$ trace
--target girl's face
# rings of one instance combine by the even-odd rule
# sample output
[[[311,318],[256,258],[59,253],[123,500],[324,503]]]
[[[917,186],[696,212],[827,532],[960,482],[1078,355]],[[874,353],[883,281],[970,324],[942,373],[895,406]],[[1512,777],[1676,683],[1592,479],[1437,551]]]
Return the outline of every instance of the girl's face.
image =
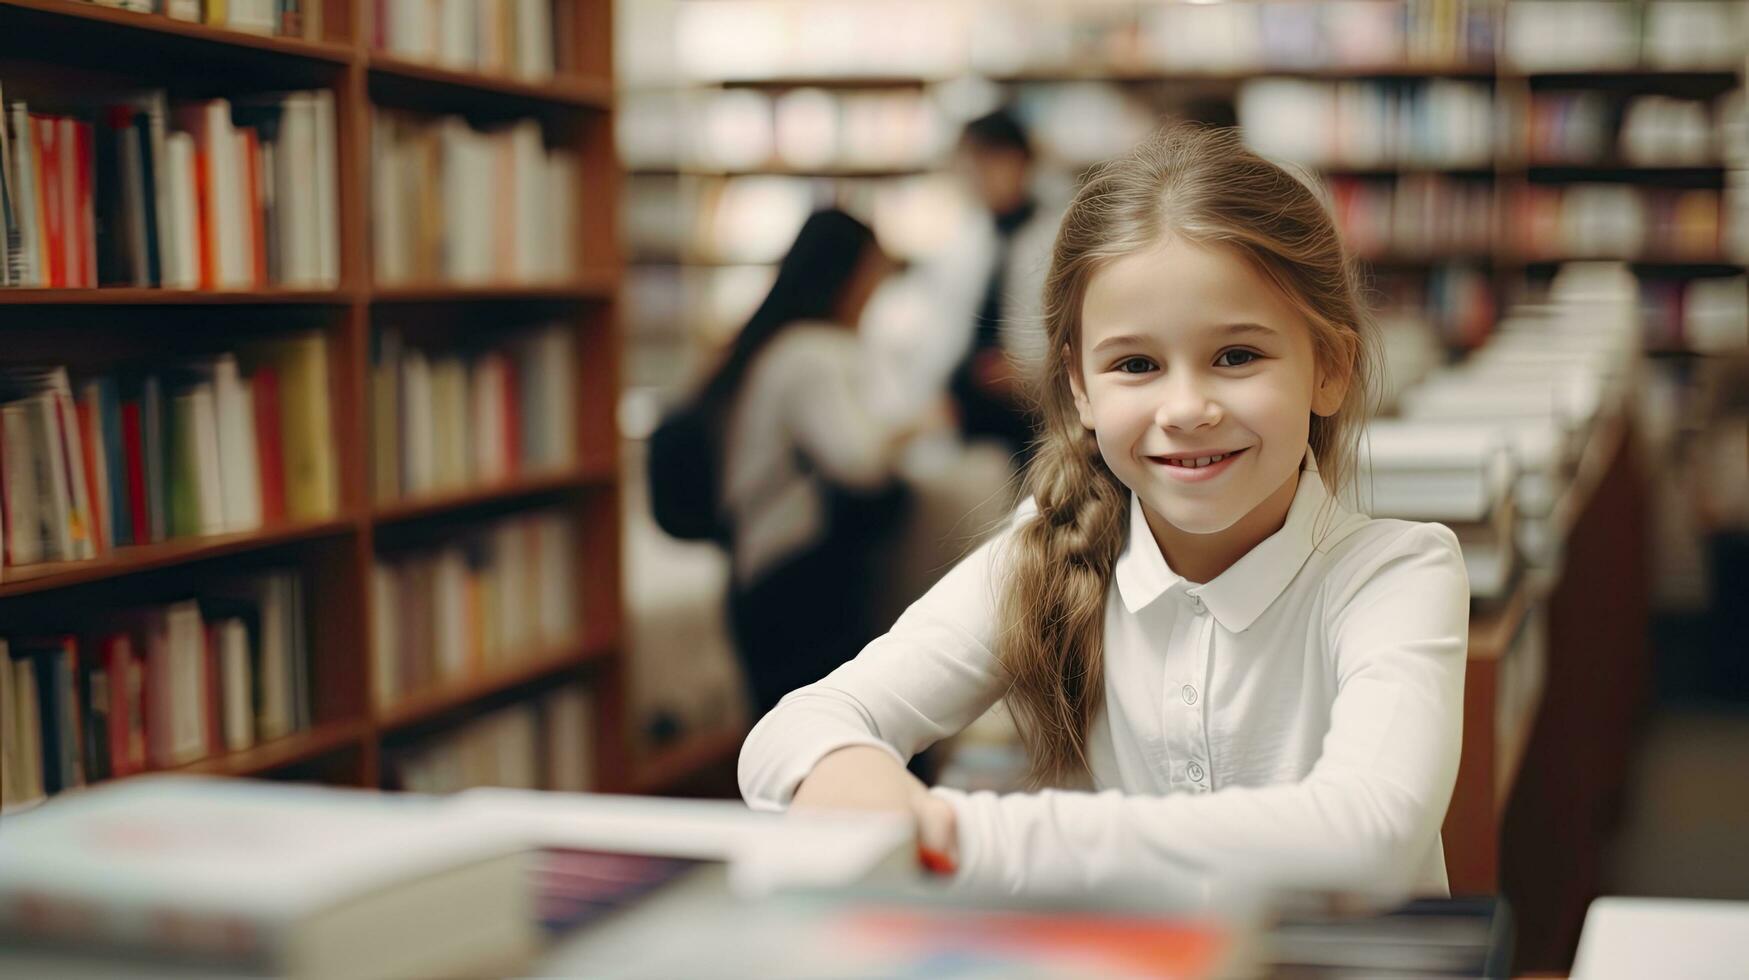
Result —
[[[1308,442],[1311,414],[1332,415],[1342,403],[1346,379],[1328,379],[1316,361],[1309,325],[1269,280],[1235,253],[1168,237],[1162,244],[1112,261],[1091,277],[1084,300],[1079,371],[1069,372],[1081,423],[1094,432],[1103,457],[1114,474],[1139,497],[1151,515],[1190,535],[1224,532],[1268,501],[1285,513]]]

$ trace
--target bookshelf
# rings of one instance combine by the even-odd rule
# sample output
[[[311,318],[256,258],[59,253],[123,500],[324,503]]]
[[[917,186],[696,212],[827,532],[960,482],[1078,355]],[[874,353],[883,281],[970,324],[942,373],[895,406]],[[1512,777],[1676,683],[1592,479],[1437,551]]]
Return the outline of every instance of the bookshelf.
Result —
[[[618,389],[620,260],[616,210],[620,172],[614,148],[613,7],[611,0],[552,0],[553,74],[540,78],[430,64],[376,48],[371,0],[304,0],[305,12],[320,6],[319,37],[270,36],[73,0],[0,0],[0,84],[8,101],[27,99],[54,112],[89,112],[112,95],[162,89],[174,101],[318,89],[332,94],[334,113],[337,281],[321,288],[263,286],[218,291],[105,285],[95,288],[0,288],[0,368],[63,364],[74,377],[124,369],[147,357],[161,364],[312,330],[324,341],[338,504],[321,519],[270,521],[248,531],[179,537],[107,550],[92,559],[0,567],[0,638],[25,633],[78,633],[86,614],[175,601],[263,569],[302,573],[310,661],[310,724],[285,735],[167,768],[218,774],[318,779],[370,787],[392,784],[387,748],[469,722],[486,711],[577,684],[589,691],[593,787],[622,791],[634,785],[625,737],[617,436],[613,416]],[[534,118],[547,148],[568,154],[564,176],[576,213],[560,225],[570,263],[561,277],[536,280],[379,281],[372,234],[373,124],[385,111],[434,118],[456,115],[484,128]],[[385,497],[374,489],[373,356],[386,328],[441,350],[463,350],[537,326],[561,331],[573,359],[561,369],[572,400],[568,462],[406,497]],[[535,512],[562,517],[575,573],[565,596],[579,624],[572,640],[542,643],[385,703],[374,697],[372,567],[408,548],[433,546],[476,533],[483,523]]]

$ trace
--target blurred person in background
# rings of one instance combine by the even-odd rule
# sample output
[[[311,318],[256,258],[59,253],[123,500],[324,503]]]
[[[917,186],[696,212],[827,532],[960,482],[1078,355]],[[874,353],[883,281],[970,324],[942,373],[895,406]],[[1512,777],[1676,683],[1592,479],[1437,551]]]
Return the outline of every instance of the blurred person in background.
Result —
[[[959,417],[961,435],[967,440],[994,439],[1021,465],[1029,455],[1035,428],[1020,380],[1022,366],[1039,355],[1041,286],[1061,209],[1044,204],[1035,176],[1034,150],[1028,134],[1012,111],[1002,108],[970,121],[962,131],[955,166],[988,219],[972,225],[950,251],[949,266],[934,271],[939,293],[945,297],[958,359],[948,380],[948,389]]]
[[[735,644],[748,679],[756,715],[770,711],[784,694],[815,681],[855,655],[880,629],[872,613],[870,575],[879,551],[904,517],[907,493],[895,474],[902,450],[912,437],[944,416],[939,411],[895,427],[870,409],[865,360],[856,330],[870,296],[895,267],[865,224],[841,210],[824,210],[810,215],[781,264],[774,284],[707,385],[727,407],[721,461],[723,503],[728,516],[731,565],[730,618]]]

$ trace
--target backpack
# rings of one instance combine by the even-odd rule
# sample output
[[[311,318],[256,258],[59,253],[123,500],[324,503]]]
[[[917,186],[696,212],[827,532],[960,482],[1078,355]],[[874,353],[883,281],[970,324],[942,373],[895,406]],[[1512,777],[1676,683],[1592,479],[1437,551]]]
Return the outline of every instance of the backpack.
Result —
[[[683,540],[705,540],[727,543],[729,527],[721,512],[719,431],[707,398],[695,398],[670,413],[652,433],[647,444],[647,473],[651,511],[658,526],[670,536]]]

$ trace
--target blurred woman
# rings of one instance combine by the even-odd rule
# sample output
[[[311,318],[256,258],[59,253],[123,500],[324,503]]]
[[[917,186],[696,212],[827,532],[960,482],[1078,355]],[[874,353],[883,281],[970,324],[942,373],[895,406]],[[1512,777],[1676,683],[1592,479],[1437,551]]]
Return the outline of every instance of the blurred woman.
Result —
[[[808,218],[781,264],[773,288],[741,332],[706,390],[727,405],[721,483],[729,523],[732,572],[729,620],[750,685],[755,717],[768,713],[785,693],[816,681],[853,656],[886,626],[872,621],[870,589],[876,553],[903,515],[906,493],[893,476],[898,454],[917,426],[894,429],[872,412],[867,393],[866,361],[855,330],[869,298],[893,267],[866,225],[840,210],[823,210]]]

